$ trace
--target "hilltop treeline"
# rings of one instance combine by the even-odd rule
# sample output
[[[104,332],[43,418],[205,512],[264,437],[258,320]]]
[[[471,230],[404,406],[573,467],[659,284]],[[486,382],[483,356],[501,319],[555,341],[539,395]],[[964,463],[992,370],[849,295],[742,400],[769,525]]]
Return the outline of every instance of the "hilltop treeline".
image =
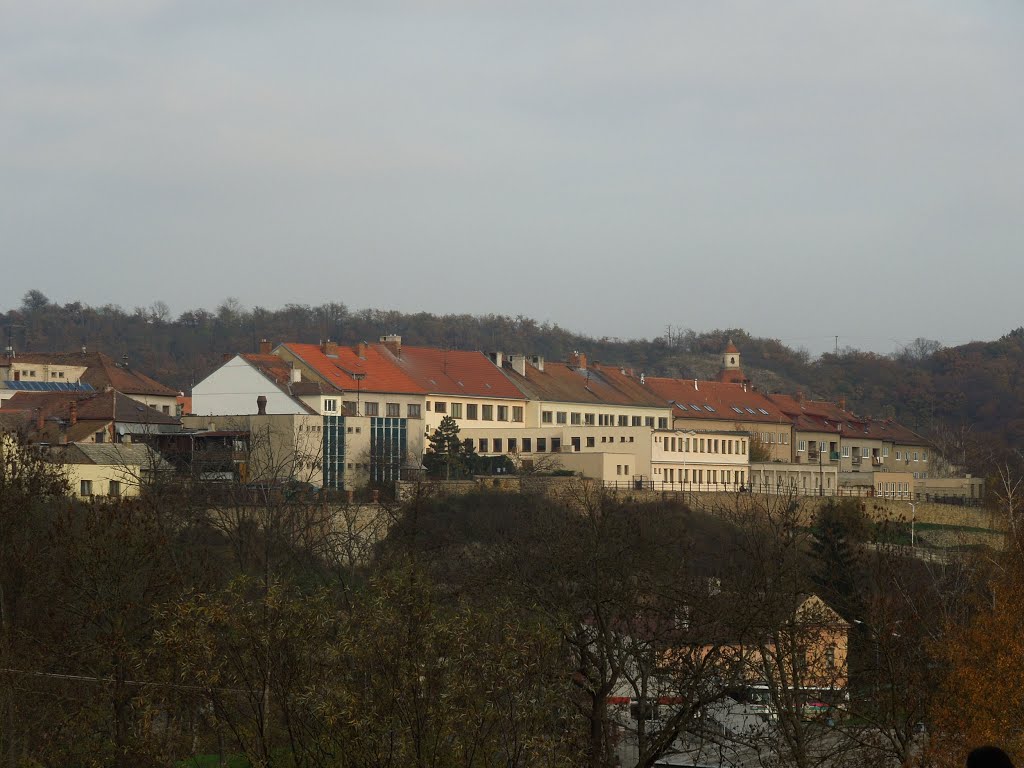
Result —
[[[162,302],[129,310],[113,305],[94,307],[79,302],[55,304],[39,291],[28,291],[19,307],[0,315],[5,347],[9,338],[16,351],[72,351],[84,345],[121,358],[174,387],[186,390],[220,364],[224,352],[255,351],[259,340],[313,342],[329,338],[344,343],[375,341],[384,333],[399,333],[407,344],[539,354],[561,359],[577,350],[600,362],[625,366],[650,375],[709,378],[718,370],[718,355],[730,337],[742,350],[744,369],[757,386],[766,391],[802,391],[809,396],[844,401],[858,414],[878,418],[892,417],[928,437],[953,460],[981,473],[1024,443],[1024,329],[1017,329],[994,342],[977,342],[949,349],[921,338],[893,356],[846,349],[814,359],[804,350],[794,350],[776,340],[757,337],[737,328],[703,332],[671,330],[653,339],[594,338],[522,316],[410,313],[369,309],[354,311],[341,302],[318,305],[289,304],[277,309],[247,308],[229,298],[213,310],[193,309],[174,317]]]

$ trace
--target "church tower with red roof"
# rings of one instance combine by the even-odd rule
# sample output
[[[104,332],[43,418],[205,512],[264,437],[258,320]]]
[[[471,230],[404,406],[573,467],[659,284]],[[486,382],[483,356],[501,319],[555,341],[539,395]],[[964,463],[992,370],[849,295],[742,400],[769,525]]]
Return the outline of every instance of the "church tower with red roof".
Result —
[[[741,368],[740,361],[740,352],[734,344],[732,339],[730,338],[726,347],[722,354],[721,358],[722,366],[717,376],[717,381],[727,383],[747,383],[748,381]]]

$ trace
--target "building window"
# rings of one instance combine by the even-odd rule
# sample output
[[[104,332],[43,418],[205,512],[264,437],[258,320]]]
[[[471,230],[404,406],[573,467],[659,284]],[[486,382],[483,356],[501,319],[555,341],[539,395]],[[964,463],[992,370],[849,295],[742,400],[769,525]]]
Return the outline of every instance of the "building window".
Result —
[[[503,449],[502,448],[502,438],[493,438],[493,451],[497,453],[501,453]]]
[[[538,437],[537,440],[537,452],[545,452],[547,449],[547,442],[546,438]]]
[[[922,461],[927,461],[927,452],[925,451],[926,452],[922,452]]]
[[[524,418],[524,408],[521,406],[512,406],[512,422],[523,422]]]
[[[632,426],[641,426],[642,418],[643,417],[638,416],[634,416],[631,418],[631,422]]]
[[[626,415],[619,415],[618,418],[618,426],[622,427],[629,426],[629,417]]]
[[[508,451],[511,455],[512,454],[516,453],[517,449],[517,439],[512,437],[507,439]]]
[[[806,441],[801,439],[798,443],[797,452],[801,452],[805,451],[806,445]]]
[[[323,404],[323,411],[329,413],[335,412],[337,409],[337,399],[324,399]]]
[[[595,438],[592,436],[590,436],[586,438],[586,447],[592,448],[595,447]]]
[[[450,405],[450,413],[449,415],[456,419],[462,419],[463,403],[453,402]]]
[[[668,429],[668,417],[658,417],[658,429]]]
[[[494,406],[486,404],[482,406],[482,420],[486,420],[489,421],[493,420],[493,416]]]
[[[447,413],[447,403],[443,401],[436,401],[434,404],[434,411],[437,413],[443,414]]]
[[[913,459],[916,463],[919,460],[917,451],[915,451],[913,455]]]
[[[582,414],[578,412],[574,412],[570,414],[570,423],[573,425],[582,425]]]
[[[622,472],[622,465],[616,465],[616,474],[621,476]]]
[[[553,423],[553,413],[550,411],[542,411],[542,423],[546,423],[548,424]]]
[[[421,406],[418,404],[407,404],[407,410],[408,418],[421,418]]]
[[[474,403],[466,404],[466,420],[478,420],[478,405]]]
[[[882,450],[882,454],[883,458],[887,458],[889,455],[889,448],[887,445],[883,445]]]
[[[551,438],[551,452],[559,452],[561,448],[561,438],[553,437],[555,438]]]
[[[567,413],[561,411],[556,413],[556,423],[559,424],[563,424],[563,425],[567,423]]]
[[[487,438],[479,438],[479,449],[480,453],[487,453],[489,446],[489,442]]]
[[[95,443],[105,443],[105,432],[101,430],[95,433],[94,439]]]
[[[163,405],[162,407],[162,411],[165,415],[169,415],[170,413],[170,406],[168,405]]]
[[[80,480],[80,496],[91,496],[93,492],[92,489],[92,480]]]
[[[392,403],[388,402],[390,403],[386,403],[386,417],[390,417],[395,418],[400,417],[400,403]]]
[[[509,407],[505,405],[497,405],[497,420],[502,421],[508,421],[509,411]]]
[[[365,402],[365,409],[364,416],[377,417],[379,414],[379,402]]]
[[[584,415],[584,425],[589,426],[594,426],[596,422],[596,417],[594,413],[588,413]]]
[[[896,452],[895,450],[895,458],[898,462],[901,458],[901,451],[897,450]]]
[[[425,403],[425,407],[428,412],[432,410],[432,405],[431,401],[426,401]]]
[[[119,481],[113,480],[109,482],[109,488],[108,492],[110,497],[119,497],[121,494],[121,487]]]
[[[848,446],[844,446],[843,449],[842,454],[844,458],[849,458],[850,456],[850,447]]]
[[[653,428],[655,421],[654,417],[644,417],[644,426]]]
[[[522,451],[526,453],[532,452],[532,438],[524,437],[522,440]]]

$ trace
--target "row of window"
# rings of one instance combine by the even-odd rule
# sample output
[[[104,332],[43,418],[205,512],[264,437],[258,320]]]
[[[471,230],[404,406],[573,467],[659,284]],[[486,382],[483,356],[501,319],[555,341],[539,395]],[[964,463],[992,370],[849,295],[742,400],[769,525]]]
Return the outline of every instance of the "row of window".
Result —
[[[541,422],[545,424],[553,424],[580,426],[602,426],[637,427],[641,426],[654,427],[656,422],[659,429],[668,429],[668,417],[658,417],[657,421],[653,416],[642,417],[637,415],[621,415],[558,411],[543,410],[541,414]]]
[[[548,438],[542,437],[533,438],[529,437],[508,437],[506,438],[479,438],[477,444],[477,452],[482,453],[531,453],[535,452],[542,453],[548,452],[549,446],[551,452],[560,452],[562,443],[561,438],[557,437]],[[587,447],[594,447],[593,438],[587,438]],[[465,442],[470,446],[473,440],[469,439]],[[574,441],[579,439],[574,437]]]
[[[80,496],[93,496],[93,480],[80,480]],[[121,495],[121,482],[112,480],[108,482],[108,495],[112,497],[117,497]]]
[[[448,415],[455,419],[494,421],[501,421],[524,422],[524,406],[516,406],[484,404],[438,401],[426,401],[426,409],[435,413]]]
[[[342,401],[341,405],[344,413],[349,414],[356,414],[361,408],[363,416],[380,417],[380,403],[376,401],[365,401],[358,405],[355,401]],[[401,418],[401,403],[385,402],[384,416],[390,418]],[[323,402],[323,413],[338,413],[338,400],[333,398],[325,398]],[[406,407],[406,418],[421,418],[421,408],[419,404],[409,403]]]
[[[785,432],[780,433],[763,432],[758,433],[760,441],[764,444],[770,444],[789,445],[790,441],[789,433]]]
[[[663,482],[674,483],[691,483],[702,484],[706,482],[710,484],[731,484],[742,485],[746,482],[745,470],[713,469],[694,468],[654,467],[655,475],[661,475]]]
[[[669,436],[655,436],[655,443],[663,443],[663,450],[669,452],[688,452],[703,453],[711,453],[727,455],[746,455],[747,451],[746,440],[738,439],[710,438],[692,438],[688,438]]]

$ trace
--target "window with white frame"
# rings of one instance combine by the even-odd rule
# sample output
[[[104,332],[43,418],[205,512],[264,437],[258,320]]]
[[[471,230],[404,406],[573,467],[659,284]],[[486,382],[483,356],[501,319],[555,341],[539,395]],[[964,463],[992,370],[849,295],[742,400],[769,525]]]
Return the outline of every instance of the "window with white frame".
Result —
[[[801,452],[805,451],[806,447],[806,441],[801,439],[798,443],[797,452]]]
[[[850,447],[848,446],[843,446],[842,453],[843,457],[845,458],[849,458],[850,456]]]

